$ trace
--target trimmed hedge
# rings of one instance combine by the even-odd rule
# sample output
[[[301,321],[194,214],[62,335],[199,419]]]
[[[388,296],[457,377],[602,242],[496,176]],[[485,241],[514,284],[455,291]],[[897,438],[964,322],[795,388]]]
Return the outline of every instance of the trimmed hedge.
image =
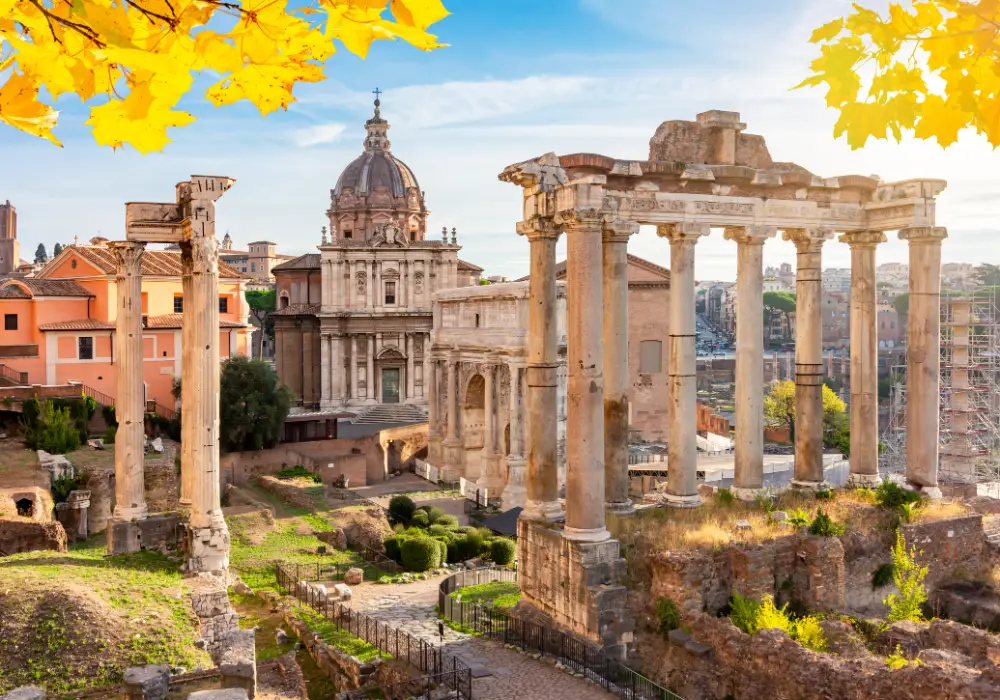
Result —
[[[504,566],[508,566],[514,561],[516,552],[516,544],[513,540],[506,538],[497,538],[490,543],[490,553],[492,561],[497,565]]]
[[[412,526],[424,528],[428,527],[430,523],[428,515],[425,511],[417,510],[413,515],[410,521]]]
[[[424,506],[420,509],[427,513],[430,525],[438,522],[439,518],[445,516],[445,512],[440,507],[434,506]]]
[[[403,565],[402,550],[402,545],[408,539],[403,535],[396,535],[385,539],[383,543],[386,555],[388,557],[399,564]]]
[[[408,571],[421,572],[437,568],[441,565],[441,550],[439,542],[429,537],[420,537],[405,540],[402,545],[402,557],[404,566]]]
[[[433,520],[431,524],[440,525],[446,528],[458,528],[458,519],[454,516],[445,514]]]
[[[404,520],[410,520],[413,516],[416,510],[416,506],[412,499],[404,495],[397,495],[390,500],[389,507],[390,513],[399,517]]]
[[[467,534],[464,539],[458,542],[459,555],[462,561],[478,557],[483,548],[484,540],[477,534]]]

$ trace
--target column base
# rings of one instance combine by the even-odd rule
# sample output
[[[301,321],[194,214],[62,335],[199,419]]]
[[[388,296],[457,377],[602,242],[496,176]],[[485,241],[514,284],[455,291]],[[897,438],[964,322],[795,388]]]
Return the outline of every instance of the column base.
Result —
[[[882,479],[880,475],[876,474],[859,474],[851,473],[848,478],[847,485],[854,488],[876,488],[882,483]]]
[[[482,472],[476,483],[479,487],[487,490],[488,497],[495,495],[499,495],[504,488],[505,482],[500,472],[500,456],[496,454],[482,455]]]
[[[661,497],[661,502],[668,506],[678,508],[692,508],[701,506],[704,502],[699,494],[684,496],[667,493],[665,492]]]
[[[527,500],[519,517],[525,520],[552,522],[563,519],[565,513],[562,503],[558,501],[539,502],[535,501]]]
[[[931,500],[939,500],[943,498],[942,492],[938,486],[924,486],[908,483],[906,487],[918,492]]]
[[[824,481],[817,481],[792,479],[788,487],[793,490],[807,492],[814,492],[829,490],[833,488],[832,485]]]
[[[200,528],[187,527],[188,557],[186,566],[188,573],[200,573],[225,574],[229,565],[230,536],[224,522],[223,524]]]
[[[605,527],[595,528],[576,528],[566,526],[563,531],[563,535],[566,539],[581,542],[602,542],[611,538],[611,534]]]
[[[620,517],[627,517],[635,514],[636,510],[634,504],[631,500],[626,500],[621,502],[605,502],[605,512]]]
[[[734,486],[730,488],[731,493],[739,500],[746,502],[755,502],[758,497],[766,493],[767,491],[763,486],[759,487],[740,487]]]
[[[144,503],[139,506],[133,507],[124,507],[116,505],[113,512],[113,519],[119,521],[137,521],[146,519],[148,516],[148,505]]]
[[[527,500],[527,494],[524,486],[513,485],[509,483],[504,489],[501,496],[501,508],[505,511],[517,507],[524,508]]]

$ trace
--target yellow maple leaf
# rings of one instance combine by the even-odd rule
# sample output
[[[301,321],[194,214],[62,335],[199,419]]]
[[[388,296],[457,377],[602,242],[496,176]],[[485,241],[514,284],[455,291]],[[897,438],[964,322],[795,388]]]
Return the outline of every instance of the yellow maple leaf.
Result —
[[[838,35],[844,29],[844,19],[837,18],[814,30],[809,40],[812,43],[818,43],[828,41]]]
[[[450,14],[440,0],[392,0],[390,7],[393,15],[401,23],[415,28],[419,30],[426,30],[430,25],[443,19]]]
[[[856,102],[843,106],[841,115],[834,127],[834,137],[837,138],[846,133],[849,146],[854,150],[862,148],[870,137],[885,138],[886,128],[886,111],[884,106],[876,103],[866,103]]]
[[[94,137],[98,144],[111,146],[116,149],[127,143],[142,153],[161,151],[170,140],[166,132],[166,128],[184,126],[194,121],[195,117],[186,112],[176,111],[157,101],[150,91],[147,84],[140,84],[133,89],[124,100],[112,100],[91,110],[91,116],[85,123],[93,128]]]
[[[39,85],[22,73],[12,72],[4,85],[0,89],[0,121],[27,133],[46,139],[58,146],[63,146],[52,133],[58,118],[58,112],[47,105],[40,103],[37,99]]]
[[[946,147],[957,141],[959,131],[968,125],[968,115],[961,110],[956,108],[939,95],[929,93],[919,107],[919,119],[914,128],[914,134],[917,138],[926,139],[935,138],[942,147]]]

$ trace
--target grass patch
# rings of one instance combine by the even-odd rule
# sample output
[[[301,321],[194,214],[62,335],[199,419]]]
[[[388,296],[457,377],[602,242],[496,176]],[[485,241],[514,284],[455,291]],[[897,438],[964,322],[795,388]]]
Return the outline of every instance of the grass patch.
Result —
[[[388,654],[381,653],[378,648],[359,638],[345,631],[338,629],[335,624],[326,619],[322,615],[305,605],[298,605],[291,609],[291,614],[307,625],[309,629],[322,639],[326,643],[356,658],[362,662],[367,663],[381,656],[386,659],[391,658]]]
[[[211,666],[207,655],[192,646],[197,634],[197,621],[191,610],[178,559],[149,551],[105,558],[105,537],[101,535],[71,546],[67,553],[33,552],[5,557],[0,564],[0,694],[22,685],[39,685],[50,694],[62,694],[121,682],[125,667],[161,663],[190,669]]]
[[[450,598],[456,598],[460,593],[462,603],[468,603],[501,609],[514,607],[521,600],[521,593],[516,583],[512,581],[495,581],[462,588],[450,594]]]

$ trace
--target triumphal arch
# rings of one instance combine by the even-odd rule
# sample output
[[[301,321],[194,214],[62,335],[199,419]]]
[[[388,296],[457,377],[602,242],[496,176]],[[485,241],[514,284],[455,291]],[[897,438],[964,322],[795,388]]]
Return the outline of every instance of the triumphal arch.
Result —
[[[629,641],[630,624],[624,615],[624,590],[616,585],[622,569],[618,546],[605,527],[605,512],[629,513],[627,465],[627,242],[641,225],[652,225],[670,244],[668,479],[664,499],[670,506],[691,507],[700,504],[696,472],[695,297],[694,261],[697,244],[715,228],[736,245],[738,304],[736,386],[735,494],[749,499],[763,487],[763,246],[779,232],[797,248],[795,488],[820,489],[823,483],[821,296],[822,249],[836,235],[852,249],[850,471],[855,484],[878,483],[876,249],[892,230],[910,245],[909,287],[907,481],[932,496],[937,496],[940,257],[946,230],[935,225],[935,197],[947,186],[943,180],[917,179],[889,183],[865,176],[821,177],[794,163],[773,161],[762,136],[744,133],[739,113],[713,110],[697,115],[696,121],[664,121],[652,136],[648,161],[628,161],[595,154],[545,155],[507,167],[499,178],[523,188],[523,219],[516,228],[530,243],[532,301],[527,369],[527,502],[519,527],[519,582],[526,599],[564,624],[613,648]],[[565,505],[557,498],[555,416],[556,412],[555,247],[561,234],[567,235],[568,385]]]

